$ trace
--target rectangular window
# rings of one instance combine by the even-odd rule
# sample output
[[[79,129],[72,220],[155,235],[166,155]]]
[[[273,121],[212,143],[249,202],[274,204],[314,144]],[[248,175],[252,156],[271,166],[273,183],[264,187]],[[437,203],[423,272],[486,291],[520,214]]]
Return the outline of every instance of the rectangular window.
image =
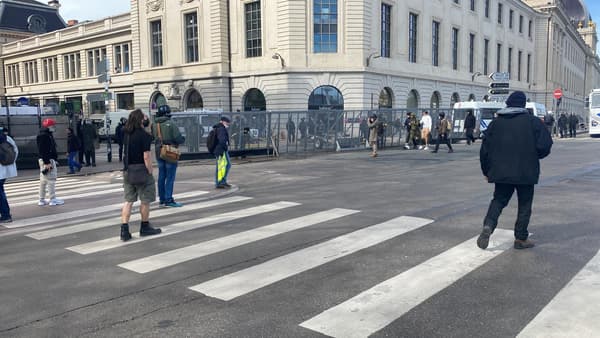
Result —
[[[503,16],[503,4],[499,3],[498,6],[498,15],[497,20],[498,24],[502,24]]]
[[[512,54],[513,48],[509,47],[508,50],[508,55],[507,72],[510,74],[512,70]]]
[[[107,59],[107,52],[106,48],[100,48],[96,49],[87,51],[87,73],[88,77],[100,75],[101,71],[98,67],[99,63]]]
[[[73,79],[81,77],[81,57],[80,53],[71,53],[73,54],[63,55],[63,67],[64,79]]]
[[[500,72],[501,70],[501,60],[502,44],[498,43],[497,46],[497,57],[496,59],[497,63],[496,68],[496,72]]]
[[[532,36],[532,20],[529,20],[528,25],[528,37],[531,38]]]
[[[158,67],[163,65],[162,34],[162,25],[160,20],[150,22],[151,30],[151,44],[152,58],[151,56],[152,67]]]
[[[452,66],[454,70],[458,70],[458,48],[459,40],[459,29],[455,28],[452,28],[451,44],[452,50]]]
[[[391,13],[392,5],[382,4],[381,9],[381,54],[380,52],[381,57],[385,57],[389,58],[391,50]]]
[[[474,68],[475,44],[475,34],[471,34],[473,33],[469,34],[469,72],[473,73],[474,72]]]
[[[337,12],[338,5],[337,4],[337,0],[314,0],[314,31],[313,35],[314,41],[314,53],[337,53],[337,31],[338,25],[337,21],[338,17]]]
[[[527,83],[530,83],[530,77],[531,59],[531,54],[528,54],[527,59],[527,72],[526,77]]]
[[[477,0],[470,0],[470,9],[471,11],[475,11],[476,10],[475,5],[475,1]]]
[[[490,16],[490,0],[484,0],[484,13],[486,18],[489,18]]]
[[[186,56],[186,63],[199,62],[199,51],[198,26],[198,22],[197,13],[189,13],[184,15],[185,25],[185,34]]]
[[[522,67],[522,51],[518,51],[518,67],[517,80],[520,81],[521,81]]]
[[[484,39],[484,60],[483,69],[484,75],[487,75],[488,74],[489,62],[489,41],[488,39]]]
[[[246,57],[258,57],[262,56],[262,41],[261,16],[261,12],[260,1],[253,2],[244,4],[245,9],[246,29]]]
[[[524,19],[522,15],[520,15],[519,18],[519,33],[523,34],[523,21]]]
[[[513,20],[514,15],[514,11],[511,9],[509,12],[509,29],[513,29],[513,24],[514,20]]]
[[[459,0],[453,0],[455,4],[459,4]]]
[[[114,48],[115,53],[114,60],[115,65],[114,66],[114,72],[117,73],[126,72],[130,72],[132,63],[130,49],[130,43],[115,45]]]
[[[43,73],[43,82],[48,82],[57,81],[58,79],[58,58],[56,57],[49,57],[51,58],[46,58],[42,59]]]
[[[417,33],[418,15],[414,13],[409,13],[409,48],[408,52],[409,62],[413,63],[417,63]]]
[[[117,109],[130,110],[131,110],[135,109],[134,102],[134,94],[132,93],[120,93],[116,95],[117,97]]]
[[[436,21],[432,21],[432,65],[435,66],[439,66],[439,39],[440,23]]]
[[[7,77],[6,75],[7,85],[8,87],[13,86],[19,86],[20,84],[20,80],[19,65],[17,64],[6,65],[6,69]]]
[[[35,61],[29,61],[24,63],[25,72],[24,83],[26,84],[39,83],[38,74],[37,61],[33,60]]]

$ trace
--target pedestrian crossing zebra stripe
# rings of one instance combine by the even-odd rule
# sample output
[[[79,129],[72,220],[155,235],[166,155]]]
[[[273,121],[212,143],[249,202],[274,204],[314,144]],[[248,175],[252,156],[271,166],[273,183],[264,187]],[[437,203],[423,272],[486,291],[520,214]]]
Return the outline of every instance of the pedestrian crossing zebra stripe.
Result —
[[[474,270],[488,262],[510,248],[514,240],[512,231],[497,229],[487,250],[480,250],[476,248],[476,237],[468,240],[400,274],[377,285],[338,305],[329,309],[299,325],[303,327],[329,336],[349,338],[358,337],[367,337],[385,327],[418,305]]]
[[[21,187],[28,186],[34,186],[39,184],[39,179],[35,179],[37,180],[33,180],[22,182],[6,183],[5,188]],[[69,182],[74,182],[79,181],[78,179],[70,178],[58,178],[57,180],[57,184]]]
[[[433,222],[433,220],[404,216],[397,218],[340,236],[325,242],[274,259],[261,264],[190,287],[190,289],[218,299],[228,301],[284,279],[364,249],[424,226]]]
[[[90,221],[69,226],[27,234],[26,236],[38,240],[42,240],[61,236],[68,235],[96,229],[118,225],[121,225],[121,216],[114,217],[90,222]],[[154,219],[164,216],[198,210],[236,202],[244,201],[252,199],[251,197],[233,196],[234,197],[229,197],[200,202],[196,203],[186,204],[181,208],[172,208],[156,210],[150,213],[151,218]],[[140,221],[140,215],[137,213],[131,215],[130,222]]]
[[[143,258],[119,264],[120,267],[139,273],[146,273],[203,257],[229,249],[307,227],[357,213],[357,210],[353,210],[337,208],[308,215],[242,232],[190,246]]]
[[[102,191],[106,189],[116,188],[121,187],[122,191],[122,184],[109,184],[107,185],[97,185],[94,187],[76,187],[65,189],[61,189],[60,187],[56,187],[56,193],[65,196],[75,193],[79,193],[87,191]],[[38,196],[39,188],[32,191],[30,191],[25,194],[20,194],[19,197],[10,197],[10,202],[19,202],[27,200],[31,200],[31,195]]]
[[[2,226],[9,228],[20,228],[33,225],[48,224],[42,227],[45,229],[54,228],[67,225],[81,222],[81,220],[76,218],[83,216],[88,216],[87,220],[89,221],[95,219],[106,217],[105,215],[89,218],[89,216],[101,214],[121,209],[123,205],[123,201],[115,204],[61,213],[41,216],[19,220],[15,220],[11,223],[6,223]],[[181,199],[195,197],[208,194],[208,191],[194,191],[183,193],[173,195],[175,199]],[[12,203],[10,207],[14,207]]]
[[[87,197],[99,195],[104,195],[119,192],[123,193],[123,188],[123,187],[105,190],[104,189],[97,191],[91,192],[72,195],[61,195],[66,192],[57,191],[57,198],[67,201],[68,200],[78,199],[83,197]],[[28,205],[35,205],[39,199],[32,200],[31,197],[27,197],[28,200],[19,199],[19,201],[13,204],[12,201],[9,201],[11,207],[14,207]]]
[[[10,197],[14,197],[25,194],[39,191],[39,182],[35,186],[29,187],[24,187],[9,189],[5,189],[5,193]],[[56,184],[56,188],[63,189],[80,187],[94,185],[101,185],[101,182],[83,181],[81,182],[73,182],[62,184]]]
[[[135,244],[146,241],[160,238],[187,231],[201,228],[212,225],[229,222],[235,220],[300,205],[299,203],[281,201],[226,213],[211,216],[204,218],[176,223],[162,228],[162,233],[156,235],[145,237],[139,237],[139,233],[136,233],[134,238],[125,242],[121,241],[119,236],[97,241],[69,247],[65,249],[84,255],[85,255],[129,245]]]
[[[535,317],[520,333],[518,337],[526,338],[533,337],[597,337],[600,333],[600,250],[571,280]]]

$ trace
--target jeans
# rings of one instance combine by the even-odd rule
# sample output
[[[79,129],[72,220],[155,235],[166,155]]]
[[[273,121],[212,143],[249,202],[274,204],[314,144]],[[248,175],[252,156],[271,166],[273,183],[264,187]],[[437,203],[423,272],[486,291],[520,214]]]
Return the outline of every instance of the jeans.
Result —
[[[76,151],[72,152],[69,152],[68,158],[68,162],[69,168],[71,173],[75,172],[75,168],[81,168],[81,164],[76,161],[76,159],[78,152]]]
[[[176,173],[178,164],[177,162],[173,163],[158,158],[157,160],[159,172],[158,177],[158,181],[157,183],[158,187],[159,201],[165,203],[173,202],[173,190]]]
[[[521,240],[526,240],[528,237],[528,227],[531,215],[534,192],[534,185],[520,185],[496,183],[493,199],[490,204],[484,220],[484,226],[489,226],[494,230],[497,225],[498,219],[503,209],[509,202],[516,188],[518,199],[518,208],[517,219],[515,224],[514,233],[515,238]]]
[[[6,194],[4,188],[4,186],[6,179],[1,179],[0,182],[0,212],[2,220],[11,218],[9,205],[8,202]]]
[[[217,160],[215,182],[216,185],[225,184],[227,183],[227,177],[231,167],[231,163],[228,151],[225,151],[222,156],[217,156]],[[224,157],[225,162],[220,161],[223,155]]]

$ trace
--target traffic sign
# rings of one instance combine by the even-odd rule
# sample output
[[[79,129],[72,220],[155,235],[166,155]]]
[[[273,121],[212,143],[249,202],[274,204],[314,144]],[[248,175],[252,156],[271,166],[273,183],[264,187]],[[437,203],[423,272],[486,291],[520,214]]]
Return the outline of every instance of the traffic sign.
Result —
[[[492,95],[505,95],[509,94],[509,89],[506,89],[503,88],[499,89],[491,89],[487,92]]]
[[[489,84],[489,88],[509,88],[510,86],[508,82],[492,82]]]
[[[563,93],[561,89],[559,88],[557,89],[555,89],[553,94],[555,99],[560,99],[563,95]]]
[[[489,75],[489,78],[493,80],[493,81],[502,82],[508,82],[510,79],[510,73],[506,72],[494,72]]]

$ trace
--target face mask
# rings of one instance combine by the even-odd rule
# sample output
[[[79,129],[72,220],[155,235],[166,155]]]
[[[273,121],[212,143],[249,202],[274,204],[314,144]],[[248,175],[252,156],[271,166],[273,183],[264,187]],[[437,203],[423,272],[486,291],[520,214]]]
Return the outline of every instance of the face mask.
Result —
[[[143,120],[143,124],[144,128],[148,127],[149,125],[149,120]]]

